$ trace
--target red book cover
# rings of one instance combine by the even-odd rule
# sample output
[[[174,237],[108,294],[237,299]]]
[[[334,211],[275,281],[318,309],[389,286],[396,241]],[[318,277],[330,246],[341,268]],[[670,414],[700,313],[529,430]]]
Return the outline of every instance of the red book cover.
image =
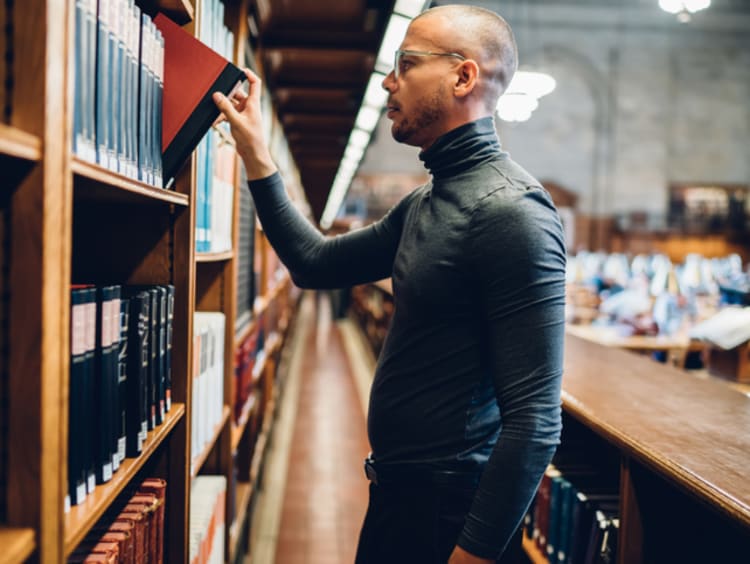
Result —
[[[229,96],[235,88],[241,84],[245,77],[242,71],[161,13],[154,18],[154,22],[164,38],[164,88],[162,102],[162,130],[163,176],[164,186],[168,186],[181,167],[219,115],[219,111],[212,99],[212,94],[218,90]]]

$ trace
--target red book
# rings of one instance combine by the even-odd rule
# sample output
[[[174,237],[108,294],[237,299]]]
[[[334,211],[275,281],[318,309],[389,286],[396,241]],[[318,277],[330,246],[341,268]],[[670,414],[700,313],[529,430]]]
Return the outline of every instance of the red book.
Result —
[[[164,38],[164,88],[162,102],[162,161],[164,186],[168,187],[181,167],[219,115],[219,111],[212,99],[212,93],[219,91],[230,97],[246,78],[243,72],[164,15],[160,13],[155,17],[154,22]]]

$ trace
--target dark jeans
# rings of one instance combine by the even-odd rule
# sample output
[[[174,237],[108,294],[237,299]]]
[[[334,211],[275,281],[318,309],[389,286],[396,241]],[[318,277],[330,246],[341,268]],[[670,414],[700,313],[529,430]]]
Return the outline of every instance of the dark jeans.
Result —
[[[475,490],[441,486],[421,488],[384,486],[371,483],[369,505],[360,536],[355,564],[445,564],[454,548],[458,537],[463,528],[465,516],[469,511]],[[520,562],[521,546],[521,527],[497,563],[508,564]]]

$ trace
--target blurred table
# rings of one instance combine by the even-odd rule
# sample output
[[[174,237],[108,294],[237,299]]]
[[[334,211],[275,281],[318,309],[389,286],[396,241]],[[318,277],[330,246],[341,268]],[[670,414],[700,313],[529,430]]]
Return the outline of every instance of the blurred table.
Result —
[[[667,360],[676,366],[683,367],[687,353],[691,351],[699,351],[704,349],[704,344],[698,341],[693,340],[686,334],[677,334],[672,336],[660,335],[653,336],[643,335],[624,335],[619,327],[602,325],[566,324],[566,333],[582,338],[588,341],[611,347],[624,349],[643,354],[650,354],[656,352],[666,352]]]

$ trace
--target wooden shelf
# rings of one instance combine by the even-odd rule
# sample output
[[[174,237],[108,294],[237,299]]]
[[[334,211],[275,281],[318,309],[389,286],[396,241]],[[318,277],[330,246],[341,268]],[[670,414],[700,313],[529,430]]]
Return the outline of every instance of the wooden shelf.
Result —
[[[0,547],[2,547],[2,552],[0,552],[0,564],[20,564],[26,561],[31,555],[35,548],[35,541],[34,530],[29,528],[8,528],[2,527],[0,530]]]
[[[240,538],[240,533],[245,521],[247,517],[247,512],[254,489],[251,483],[245,482],[239,482],[236,486],[236,493],[235,518],[229,530],[229,557],[228,562],[234,562],[236,557],[237,545]]]
[[[42,144],[40,139],[15,127],[0,123],[0,156],[4,156],[27,161],[35,162],[41,160],[42,150]]]
[[[266,358],[274,354],[281,345],[281,339],[280,335],[277,331],[273,331],[267,338],[266,342],[264,346],[264,351],[266,351]]]
[[[88,162],[76,157],[71,161],[71,167],[74,174],[74,182],[76,193],[87,199],[143,203],[145,201],[151,201],[155,203],[167,203],[182,206],[189,206],[189,197],[185,194],[152,186],[126,177],[108,170],[98,165]]]
[[[70,511],[64,518],[64,553],[67,558],[110,506],[117,497],[150,458],[185,414],[185,405],[181,403],[174,403],[164,422],[158,427],[149,433],[140,457],[126,459],[108,483],[96,487],[92,495],[87,496],[83,504],[72,507]]]
[[[532,539],[530,539],[524,532],[522,539],[522,547],[528,558],[533,564],[548,564],[549,560],[545,555],[543,555]]]
[[[242,410],[239,420],[236,424],[232,423],[231,436],[231,452],[233,453],[237,451],[241,438],[249,421],[257,406],[257,396],[253,393],[247,400]]]
[[[242,344],[254,329],[257,322],[257,317],[253,316],[244,326],[239,333],[236,333],[234,341],[235,345],[235,349],[241,346]]]
[[[222,416],[219,422],[215,427],[213,435],[210,441],[205,446],[203,450],[198,457],[196,457],[192,463],[191,470],[191,477],[195,477],[203,466],[226,424],[229,418],[230,412],[229,406],[223,405]]]
[[[265,348],[257,353],[254,366],[252,372],[252,382],[254,386],[258,385],[258,384],[262,377],[263,373],[265,369],[266,363],[269,356],[266,352],[268,349]]]
[[[225,261],[230,260],[234,257],[234,250],[227,250],[229,251],[215,252],[206,253],[204,252],[200,253],[196,253],[195,257],[196,263],[209,263]]]

